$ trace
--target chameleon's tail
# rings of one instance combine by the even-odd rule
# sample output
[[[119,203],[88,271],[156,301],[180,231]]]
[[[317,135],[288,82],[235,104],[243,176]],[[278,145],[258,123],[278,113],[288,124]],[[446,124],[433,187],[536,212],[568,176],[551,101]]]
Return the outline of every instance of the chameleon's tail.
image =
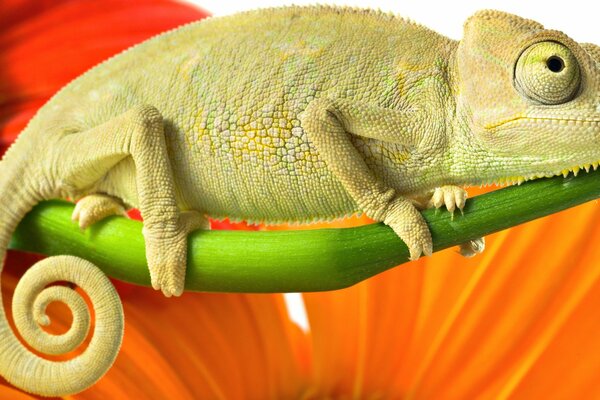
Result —
[[[0,296],[0,373],[7,381],[24,390],[45,396],[54,396],[75,393],[86,389],[98,380],[109,369],[117,355],[123,335],[123,310],[118,296],[111,283],[97,267],[87,261],[71,256],[58,256],[42,260],[29,269],[17,285],[12,302],[14,322],[23,340],[42,354],[63,354],[78,348],[87,337],[90,325],[90,314],[86,302],[77,291],[65,286],[47,286],[58,281],[72,282],[86,292],[94,308],[95,330],[90,342],[80,355],[66,361],[54,361],[43,358],[29,351],[17,338],[9,325]],[[0,273],[10,238],[22,218],[42,197],[24,174],[28,175],[32,164],[22,156],[18,160],[14,157],[21,152],[9,152],[0,163]],[[61,301],[71,309],[73,321],[69,331],[61,335],[49,334],[39,326],[50,324],[45,312],[46,305],[54,301]]]

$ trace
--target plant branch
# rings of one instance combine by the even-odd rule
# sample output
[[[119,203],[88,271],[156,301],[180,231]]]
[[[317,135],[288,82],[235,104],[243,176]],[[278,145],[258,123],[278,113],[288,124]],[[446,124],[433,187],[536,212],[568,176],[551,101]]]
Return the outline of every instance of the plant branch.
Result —
[[[332,290],[347,287],[388,269],[408,261],[408,251],[403,242],[385,225],[379,223],[354,228],[287,231],[196,231],[189,236],[189,248],[186,289],[193,291],[257,292],[287,292]],[[50,255],[69,254],[81,257],[93,262],[111,277],[140,285],[149,285],[141,223],[121,217],[109,217],[82,232],[70,217],[74,205],[61,201],[49,201],[40,204],[26,216],[12,237],[11,248]],[[542,179],[488,193],[468,200],[463,215],[456,213],[453,219],[447,211],[425,210],[423,214],[431,229],[435,251],[449,247],[577,205],[600,197],[600,171],[574,177]]]

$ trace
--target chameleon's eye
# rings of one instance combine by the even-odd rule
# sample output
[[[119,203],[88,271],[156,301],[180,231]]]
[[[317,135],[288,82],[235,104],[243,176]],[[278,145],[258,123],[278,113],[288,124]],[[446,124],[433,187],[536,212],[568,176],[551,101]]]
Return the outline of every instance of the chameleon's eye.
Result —
[[[540,103],[550,105],[560,104],[571,100],[579,89],[581,76],[580,70],[577,60],[571,51],[565,46],[556,42],[548,41],[533,44],[522,53],[517,61],[515,72],[515,84],[518,90],[525,96]]]

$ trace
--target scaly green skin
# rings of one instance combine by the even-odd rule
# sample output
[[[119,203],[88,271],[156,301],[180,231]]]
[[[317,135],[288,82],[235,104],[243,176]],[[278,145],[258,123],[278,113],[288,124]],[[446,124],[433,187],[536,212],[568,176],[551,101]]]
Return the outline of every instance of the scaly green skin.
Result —
[[[184,285],[187,232],[207,225],[206,216],[272,222],[334,219],[360,211],[389,225],[406,242],[413,259],[432,252],[430,231],[416,207],[463,208],[467,193],[458,185],[519,181],[597,165],[600,130],[599,47],[577,44],[560,32],[548,31],[533,21],[494,11],[482,11],[466,21],[464,39],[458,43],[416,24],[379,12],[327,7],[289,8],[256,11],[194,23],[152,39],[94,68],[64,88],[41,109],[2,160],[0,179],[0,253],[3,257],[12,231],[27,211],[40,200],[58,197],[82,198],[72,217],[83,227],[130,207],[139,207],[143,215],[146,253],[153,286],[168,295],[180,295]],[[23,349],[0,314],[0,373],[9,381],[34,393],[58,395],[80,391],[94,382],[112,365],[123,330],[102,331],[112,323],[97,321],[96,326],[109,343],[87,351],[84,361],[64,365],[43,360]],[[34,305],[29,301],[14,311],[18,329],[44,353],[72,348],[86,323],[58,344],[46,337],[38,338],[35,324],[25,315]],[[78,310],[79,305],[66,291],[51,291],[36,302],[35,320],[44,323],[43,304],[51,300],[66,301]],[[56,273],[68,259],[48,259],[49,272],[37,271],[33,282],[45,282],[52,270],[55,281],[68,279]],[[112,296],[106,313],[118,328],[123,315]],[[27,280],[18,296],[30,296],[44,286]],[[481,250],[482,241],[472,241],[461,248],[467,256]],[[24,303],[16,296],[12,304]]]

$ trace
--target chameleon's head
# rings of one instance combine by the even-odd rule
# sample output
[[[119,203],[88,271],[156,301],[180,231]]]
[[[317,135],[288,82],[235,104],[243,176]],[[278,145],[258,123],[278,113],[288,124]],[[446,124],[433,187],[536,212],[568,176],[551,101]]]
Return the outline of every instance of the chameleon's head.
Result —
[[[457,96],[457,135],[461,135],[464,151],[474,153],[485,167],[481,174],[481,181],[512,181],[553,175],[597,164],[600,159],[600,47],[590,44],[579,44],[561,32],[546,30],[536,22],[498,11],[482,11],[471,17],[465,24],[464,38],[458,46],[455,63],[454,86]]]

